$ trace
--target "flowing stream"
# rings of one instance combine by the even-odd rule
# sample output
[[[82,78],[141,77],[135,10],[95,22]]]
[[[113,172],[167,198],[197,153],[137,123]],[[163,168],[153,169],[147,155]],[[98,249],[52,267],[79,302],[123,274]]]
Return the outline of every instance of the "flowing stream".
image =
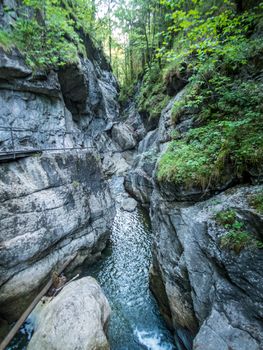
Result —
[[[112,313],[109,330],[109,339],[112,350],[135,350],[139,349],[160,350],[174,350],[173,339],[164,322],[158,310],[158,306],[149,289],[149,267],[151,260],[151,250],[152,234],[148,217],[143,210],[137,209],[133,212],[128,212],[118,209],[113,226],[110,244],[104,252],[101,260],[91,267],[82,265],[82,276],[91,275],[96,278],[103,289],[112,307]]]
[[[167,328],[159,312],[157,304],[149,289],[149,268],[151,261],[152,232],[148,215],[144,210],[137,208],[132,212],[128,212],[118,208],[112,230],[111,238],[108,246],[102,254],[102,258],[98,262],[91,266],[83,264],[78,270],[80,270],[80,277],[90,275],[96,278],[103,289],[110,303],[112,309],[112,313],[109,328],[109,338],[111,350],[176,350],[173,341],[172,335]],[[33,328],[29,316],[29,320],[24,324],[8,349],[12,350],[16,349],[25,350],[28,342],[32,336]],[[116,198],[123,195],[119,188],[116,193]]]

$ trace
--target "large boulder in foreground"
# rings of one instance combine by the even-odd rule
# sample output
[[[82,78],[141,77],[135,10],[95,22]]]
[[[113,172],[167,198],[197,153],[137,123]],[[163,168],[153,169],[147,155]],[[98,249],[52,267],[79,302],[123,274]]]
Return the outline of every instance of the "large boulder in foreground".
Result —
[[[91,277],[85,277],[67,285],[57,296],[41,306],[40,312],[36,314],[35,332],[28,346],[27,350],[62,350],[70,350],[74,349],[83,350],[105,350],[109,349],[106,333],[107,326],[111,310],[108,302],[102,290],[95,279]]]

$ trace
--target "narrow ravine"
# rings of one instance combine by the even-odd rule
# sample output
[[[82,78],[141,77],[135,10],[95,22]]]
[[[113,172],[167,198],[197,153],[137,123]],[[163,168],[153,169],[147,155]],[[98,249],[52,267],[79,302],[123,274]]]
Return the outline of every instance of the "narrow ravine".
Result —
[[[148,214],[143,208],[137,208],[131,212],[121,209],[121,203],[127,199],[127,195],[124,191],[121,178],[114,178],[112,186],[113,194],[116,200],[117,210],[112,229],[111,237],[106,249],[103,251],[101,259],[91,266],[86,262],[69,275],[75,275],[79,272],[79,277],[91,276],[97,279],[104,291],[110,303],[112,311],[108,334],[111,350],[176,350],[173,341],[173,337],[166,325],[159,311],[158,306],[149,288],[149,269],[152,258],[151,250],[153,235]],[[32,336],[34,319],[32,315],[14,339],[8,350],[26,350],[27,345]]]
[[[127,212],[118,208],[114,222],[112,232],[110,243],[104,252],[101,260],[91,267],[82,265],[82,276],[91,275],[96,278],[103,289],[112,307],[112,313],[109,330],[110,345],[112,350],[134,350],[138,349],[165,350],[170,350],[175,349],[172,342],[172,337],[159,313],[157,305],[149,289],[148,273],[151,260],[151,252],[152,234],[148,216],[142,209],[136,208],[134,212]]]

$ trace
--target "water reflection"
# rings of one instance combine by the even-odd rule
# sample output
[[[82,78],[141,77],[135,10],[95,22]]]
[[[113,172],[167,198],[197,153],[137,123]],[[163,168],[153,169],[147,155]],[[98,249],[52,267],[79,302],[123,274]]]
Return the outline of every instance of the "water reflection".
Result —
[[[110,302],[112,309],[112,314],[109,331],[109,336],[112,350],[134,350],[138,349],[161,350],[174,350],[175,348],[173,344],[172,337],[159,313],[158,308],[154,299],[149,290],[149,283],[148,272],[151,259],[151,247],[152,235],[149,221],[147,216],[141,209],[137,209],[131,213],[120,210],[118,211],[114,222],[110,244],[103,254],[103,258],[97,263],[91,267],[83,265],[82,270],[82,276],[91,275],[96,278],[102,287]]]

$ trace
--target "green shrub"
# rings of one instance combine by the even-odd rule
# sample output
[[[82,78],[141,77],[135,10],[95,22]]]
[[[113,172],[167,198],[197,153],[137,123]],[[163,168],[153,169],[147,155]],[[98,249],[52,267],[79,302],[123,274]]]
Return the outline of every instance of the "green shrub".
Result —
[[[263,124],[260,120],[246,119],[242,121],[230,121],[212,122],[203,127],[192,129],[180,140],[171,142],[170,145],[159,161],[157,176],[159,181],[166,181],[173,182],[177,184],[194,185],[205,187],[206,186],[224,180],[226,165],[232,170],[232,174],[238,177],[242,176],[243,172],[255,165],[263,163]]]
[[[200,185],[204,188],[208,182],[211,173],[213,169],[213,164],[210,159],[216,150],[216,145],[211,145],[210,149],[205,149],[205,144],[197,141],[191,144],[180,140],[178,141],[172,141],[168,149],[161,158],[158,165],[158,171],[157,176],[159,181],[164,181],[173,182],[177,184],[183,184],[187,186],[196,185]]]
[[[145,111],[149,114],[149,118],[151,119],[160,117],[162,109],[168,104],[169,100],[169,96],[165,92],[164,85],[160,73],[160,69],[157,65],[152,67],[152,69],[147,72],[144,78],[143,84],[137,101],[140,113]]]
[[[226,169],[230,170],[235,178],[240,178],[252,167],[259,167],[263,162],[263,83],[259,80],[255,80],[255,74],[259,73],[262,66],[263,40],[257,36],[250,37],[253,29],[262,18],[261,12],[256,9],[238,15],[233,11],[224,7],[209,9],[205,21],[203,11],[195,7],[194,12],[177,10],[173,13],[174,26],[170,30],[178,33],[173,49],[160,56],[167,61],[166,73],[181,66],[186,64],[192,73],[185,93],[181,100],[176,101],[172,109],[172,120],[176,125],[182,117],[192,117],[196,128],[192,129],[173,140],[159,161],[157,177],[161,181],[167,181],[188,186],[192,185],[204,187],[225,181]]]
[[[237,253],[238,253],[243,249],[249,246],[254,242],[253,239],[249,233],[245,231],[237,231],[233,230],[228,233],[221,238],[221,243],[220,241],[221,248],[226,248],[232,250],[233,250]]]
[[[258,248],[263,249],[263,242],[255,238],[253,234],[245,230],[245,226],[244,222],[240,221],[237,217],[235,210],[229,209],[230,210],[221,211],[216,214],[215,219],[217,223],[229,231],[224,235],[220,238],[220,244],[221,248],[225,248],[228,249],[233,250],[238,254],[242,249],[247,248]]]
[[[254,208],[261,214],[263,215],[263,194],[261,191],[260,193],[254,194],[249,196],[248,200],[250,205]]]
[[[87,20],[92,18],[91,12],[83,0],[69,1],[63,1],[63,6],[60,1],[48,0],[23,0],[20,10],[20,16],[15,22],[10,33],[0,30],[0,44],[3,48],[7,49],[15,45],[25,57],[28,65],[33,68],[47,69],[54,68],[70,63],[78,61],[78,54],[85,55],[85,49],[80,36],[77,31],[81,24],[84,29],[91,27],[87,24]],[[25,6],[29,8],[29,10],[25,9]]]
[[[233,225],[235,223],[236,219],[236,214],[235,210],[231,209],[229,210],[221,211],[217,213],[215,218],[216,218],[217,223],[225,227],[229,227],[229,225]]]
[[[180,117],[183,115],[186,110],[186,101],[183,97],[181,100],[175,102],[172,108],[171,114],[171,118],[174,124],[176,124],[180,121]]]
[[[7,31],[0,29],[0,48],[1,46],[4,50],[9,51],[14,45],[12,38],[12,34]]]
[[[66,28],[63,27],[62,20],[56,22],[55,17],[47,21],[45,26],[39,24],[37,20],[33,19],[23,18],[17,20],[13,33],[14,38],[16,45],[23,54],[24,52],[26,59],[26,63],[33,68],[38,67],[44,69],[52,67],[64,66],[66,63],[77,62],[78,58],[78,47],[80,50],[80,39],[74,42],[75,35],[70,36],[70,32],[74,30],[72,27]],[[72,42],[65,39],[65,35],[72,39]]]

